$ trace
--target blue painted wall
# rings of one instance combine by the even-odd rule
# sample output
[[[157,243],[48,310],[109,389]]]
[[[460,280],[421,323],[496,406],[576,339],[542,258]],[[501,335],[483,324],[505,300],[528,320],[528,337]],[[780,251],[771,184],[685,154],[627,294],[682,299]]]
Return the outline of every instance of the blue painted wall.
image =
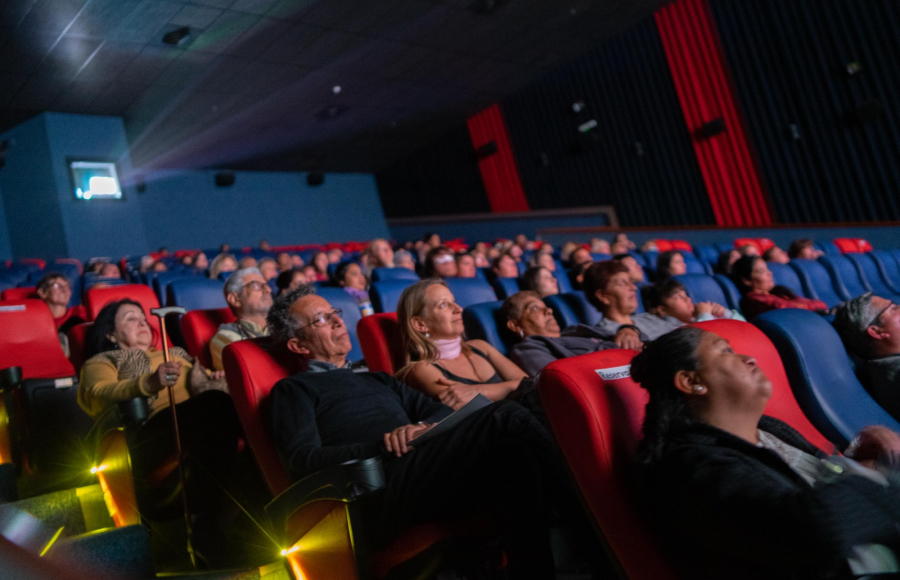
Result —
[[[50,154],[50,164],[56,184],[58,200],[69,256],[84,259],[96,256],[117,256],[146,252],[147,244],[139,200],[133,187],[129,187],[123,178],[131,172],[131,163],[122,118],[67,114],[45,113],[45,117]],[[79,200],[74,197],[68,170],[67,157],[116,161],[124,195],[122,200]]]
[[[426,233],[436,233],[444,240],[462,238],[469,243],[481,241],[491,242],[499,238],[511,239],[520,234],[524,234],[533,240],[541,229],[570,227],[587,228],[608,227],[608,221],[605,215],[593,215],[558,217],[537,216],[533,218],[518,217],[510,219],[499,216],[495,219],[481,221],[461,220],[446,220],[439,223],[391,225],[390,230],[392,239],[403,242],[422,239]]]
[[[145,176],[146,191],[139,195],[141,212],[149,248],[155,249],[164,245],[171,249],[208,248],[227,242],[233,247],[256,246],[263,237],[273,245],[320,243],[332,241],[365,240],[389,235],[374,178],[366,174],[326,174],[324,184],[316,187],[307,186],[305,173],[235,172],[235,184],[228,187],[215,187],[214,182],[215,171],[174,171],[155,173]]]
[[[54,178],[47,132],[46,115],[41,115],[23,123],[4,133],[0,139],[9,141],[5,166],[0,172],[0,185],[2,189],[6,224],[12,257],[34,257],[48,259],[69,255],[58,198],[57,184]]]
[[[0,187],[0,261],[9,260],[12,258],[12,253],[10,245],[5,209],[4,205],[2,187]]]

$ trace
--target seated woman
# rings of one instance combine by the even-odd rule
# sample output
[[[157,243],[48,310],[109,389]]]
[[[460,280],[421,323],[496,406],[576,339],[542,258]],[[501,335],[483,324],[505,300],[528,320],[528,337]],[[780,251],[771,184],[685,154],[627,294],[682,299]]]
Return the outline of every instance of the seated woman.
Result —
[[[309,276],[307,273],[308,282],[320,281],[320,282],[329,280],[328,272],[329,260],[328,254],[324,252],[317,252],[310,258],[310,264],[313,266],[315,274],[315,280],[309,280]]]
[[[644,343],[656,339],[661,335],[681,326],[681,324],[662,319],[648,312],[634,314],[638,307],[637,288],[632,280],[627,266],[616,260],[608,260],[592,264],[584,273],[583,288],[584,294],[589,303],[599,310],[604,317],[593,327],[578,326],[593,330],[594,337],[613,341],[622,348],[633,349],[642,349]]]
[[[500,312],[500,320],[505,321],[506,327],[521,340],[510,351],[509,358],[533,378],[548,364],[555,360],[611,348],[618,348],[614,342],[602,340],[587,333],[579,333],[580,326],[572,327],[563,333],[553,315],[553,310],[545,305],[538,293],[531,291],[521,291],[507,298],[502,305]]]
[[[453,295],[441,279],[429,279],[420,281],[405,289],[400,298],[397,311],[406,364],[396,375],[411,386],[455,409],[462,407],[479,393],[494,401],[505,399],[515,393],[526,374],[516,365],[483,340],[463,341],[462,308],[455,303]]]
[[[394,252],[390,244],[387,240],[380,238],[376,238],[369,243],[364,252],[364,257],[366,257],[367,272],[371,272],[373,268],[395,268],[394,256]]]
[[[687,269],[683,254],[677,250],[672,250],[659,253],[657,259],[656,280],[663,280],[678,275],[682,275],[686,273]]]
[[[644,293],[644,303],[647,311],[674,324],[680,323],[684,324],[719,319],[731,319],[745,321],[744,317],[737,311],[716,303],[709,301],[694,303],[681,283],[671,278],[655,284]]]
[[[205,253],[201,251],[194,253],[191,259],[191,268],[197,273],[204,273],[209,267],[209,262],[207,257]]]
[[[445,246],[439,246],[431,248],[425,255],[423,262],[423,275],[428,278],[435,277],[442,278],[457,277],[458,271],[453,251],[449,248]],[[432,234],[432,238],[437,234]]]
[[[735,249],[731,249],[724,252],[720,253],[716,265],[714,269],[716,273],[722,274],[727,276],[731,276],[733,266],[736,261],[741,258],[741,254]]]
[[[456,255],[457,271],[457,276],[463,278],[474,278],[478,275],[475,258],[471,254],[465,253]]]
[[[658,339],[632,360],[631,377],[650,393],[643,425],[644,438],[638,447],[637,465],[640,502],[683,577],[706,579],[734,578],[747,579],[848,578],[857,574],[896,571],[897,560],[888,548],[900,547],[900,495],[893,461],[900,448],[900,437],[883,427],[867,427],[847,452],[847,457],[825,455],[784,422],[762,415],[773,392],[771,383],[752,357],[735,353],[726,340],[697,328],[685,326]]]
[[[340,263],[335,270],[334,284],[343,288],[348,294],[354,298],[363,315],[366,316],[374,313],[370,297],[367,292],[368,281],[363,273],[359,264],[349,260]]]
[[[732,270],[732,278],[742,295],[740,306],[742,311],[749,320],[757,315],[770,310],[785,308],[799,308],[824,313],[829,309],[822,301],[797,296],[790,289],[780,286],[776,286],[771,272],[763,259],[758,256],[744,256],[734,263]]]
[[[276,285],[278,289],[278,294],[294,290],[300,286],[307,283],[307,278],[302,268],[296,267],[288,271],[280,273],[276,279]]]
[[[186,455],[199,465],[188,482],[190,507],[199,514],[196,529],[198,536],[205,534],[217,536],[216,523],[211,520],[225,499],[218,495],[223,486],[234,480],[238,446],[242,431],[224,380],[224,372],[209,373],[191,359],[183,349],[174,347],[169,350],[170,362],[164,362],[163,352],[152,348],[153,338],[141,304],[128,299],[107,304],[97,315],[86,340],[86,355],[90,358],[83,364],[78,391],[78,404],[96,421],[107,421],[116,411],[117,403],[139,397],[146,398],[150,408],[150,417],[135,433],[134,440],[129,444],[134,480],[140,484],[160,465],[175,454],[172,420],[166,388],[171,385],[177,409],[179,430]],[[210,550],[218,548],[207,535]],[[206,546],[205,539],[197,538]]]
[[[789,246],[788,253],[790,259],[804,259],[813,260],[817,259],[824,254],[824,252],[816,248],[812,239],[802,238],[793,241]]]
[[[88,315],[83,305],[68,307],[72,293],[71,286],[68,280],[62,273],[50,272],[42,277],[36,285],[36,292],[39,298],[47,304],[56,325],[61,346],[66,356],[70,355],[67,333],[69,329],[76,325],[86,321]]]
[[[408,269],[415,272],[416,266],[415,261],[411,253],[403,248],[394,253],[395,267],[399,267]]]
[[[533,252],[528,261],[528,267],[535,267],[540,266],[546,268],[551,272],[555,272],[557,267],[556,262],[552,254],[552,247],[545,244],[539,249]]]
[[[221,274],[229,273],[237,270],[238,264],[236,259],[232,255],[223,253],[216,256],[209,265],[209,279],[218,280]]]
[[[551,295],[559,294],[558,282],[552,272],[546,268],[541,266],[528,268],[522,276],[521,285],[524,290],[528,290],[536,292],[542,298]]]
[[[491,266],[494,276],[500,278],[516,278],[519,276],[519,272],[516,260],[509,253],[503,253],[493,259]]]

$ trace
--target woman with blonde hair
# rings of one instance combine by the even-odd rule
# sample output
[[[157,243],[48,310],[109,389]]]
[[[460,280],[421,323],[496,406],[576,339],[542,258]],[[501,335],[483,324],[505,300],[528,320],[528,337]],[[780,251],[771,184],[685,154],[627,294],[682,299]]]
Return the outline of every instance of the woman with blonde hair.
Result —
[[[442,280],[433,278],[414,283],[402,293],[398,306],[398,317],[406,364],[396,375],[411,386],[455,409],[462,407],[479,393],[496,402],[515,394],[527,374],[484,340],[463,340],[462,308],[456,304],[453,295]]]

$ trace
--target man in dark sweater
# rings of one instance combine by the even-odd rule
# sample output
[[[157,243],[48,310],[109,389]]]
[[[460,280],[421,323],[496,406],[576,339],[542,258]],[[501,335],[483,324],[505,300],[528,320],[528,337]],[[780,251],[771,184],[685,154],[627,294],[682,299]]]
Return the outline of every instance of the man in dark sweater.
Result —
[[[297,478],[349,460],[380,456],[384,461],[386,486],[376,509],[380,539],[386,544],[404,529],[423,522],[438,521],[471,513],[495,513],[506,552],[510,578],[552,578],[554,573],[548,533],[546,499],[558,493],[561,480],[558,461],[549,435],[525,409],[511,401],[496,402],[474,413],[455,428],[414,448],[409,442],[452,411],[384,373],[353,372],[346,359],[351,344],[341,315],[325,299],[314,294],[314,287],[306,285],[277,299],[267,318],[274,340],[306,361],[307,370],[277,383],[271,393],[273,435],[288,471]]]

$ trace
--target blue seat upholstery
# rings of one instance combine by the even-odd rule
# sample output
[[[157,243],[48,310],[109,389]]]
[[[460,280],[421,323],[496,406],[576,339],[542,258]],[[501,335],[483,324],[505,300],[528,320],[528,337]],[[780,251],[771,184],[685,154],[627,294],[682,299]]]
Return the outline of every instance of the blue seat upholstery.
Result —
[[[714,247],[710,245],[698,245],[694,247],[694,253],[700,261],[710,266],[710,268],[716,265],[718,261],[719,251]]]
[[[727,252],[735,248],[733,243],[716,243],[715,246],[719,253]]]
[[[223,292],[223,283],[219,281],[197,276],[199,277],[181,278],[168,282],[166,306],[179,306],[188,310],[228,308]]]
[[[370,287],[369,293],[375,312],[379,313],[396,311],[400,296],[405,288],[413,284],[414,280],[385,280],[372,283]]]
[[[558,289],[560,293],[567,293],[573,290],[567,273],[559,260],[555,260],[556,264],[556,268],[553,274],[557,281],[558,285]]]
[[[492,302],[497,300],[497,296],[494,290],[488,282],[479,278],[446,278],[445,281],[455,300],[456,304],[464,308],[471,305],[487,302]]]
[[[492,285],[498,299],[502,300],[516,293],[520,290],[519,280],[516,278],[505,278],[497,277]]]
[[[722,274],[715,274],[713,277],[723,290],[727,301],[724,305],[741,312],[740,305],[741,294],[730,278]]]
[[[582,292],[575,292],[544,297],[544,301],[547,306],[553,309],[555,317],[562,328],[578,324],[596,325],[602,317],[601,313],[589,303]]]
[[[170,283],[176,280],[193,278],[197,276],[191,272],[179,271],[166,271],[148,274],[148,280],[149,284],[153,289],[159,300],[161,306],[168,306],[168,287]],[[219,283],[220,287],[223,285]]]
[[[646,256],[642,253],[637,251],[629,251],[628,253],[635,259],[638,264],[643,267],[648,265]]]
[[[609,254],[601,253],[591,253],[592,259],[595,262],[610,260],[613,257]]]
[[[900,301],[900,294],[886,279],[882,277],[882,272],[874,258],[868,253],[861,253],[857,254],[846,254],[843,257],[853,263],[856,267],[862,278],[870,289],[877,295],[895,301]]]
[[[363,358],[362,350],[359,343],[357,335],[357,326],[362,317],[362,315],[356,300],[341,288],[333,287],[322,287],[317,289],[317,294],[327,300],[334,308],[343,310],[342,317],[347,328],[351,344],[351,350],[346,357],[350,361],[357,361]]]
[[[833,284],[838,294],[845,301],[869,291],[870,289],[866,283],[861,277],[859,272],[847,256],[823,256],[819,258],[820,263],[825,267],[832,279]]]
[[[884,280],[888,283],[889,287],[900,290],[900,265],[890,251],[882,250],[874,250],[868,254],[877,265],[881,272]]]
[[[688,295],[693,302],[699,302],[710,301],[724,306],[729,307],[730,302],[721,285],[711,276],[703,274],[689,274],[674,276],[676,280],[683,284]]]
[[[766,264],[773,275],[775,284],[788,288],[799,296],[808,297],[804,289],[800,279],[796,272],[789,265],[772,262]]]
[[[386,268],[380,267],[372,269],[371,277],[371,281],[398,280],[405,280],[418,281],[419,279],[418,275],[413,271],[406,268],[397,267],[393,268]]]
[[[807,297],[822,301],[830,308],[844,301],[836,291],[831,278],[824,266],[815,260],[793,259],[788,265],[797,272]]]
[[[685,262],[687,274],[701,274],[708,275],[709,273],[704,265],[697,258],[697,257],[690,253],[685,251],[680,251],[683,257]]]
[[[467,339],[480,339],[484,340],[493,346],[501,353],[506,355],[515,343],[515,338],[505,325],[505,321],[500,320],[499,314],[503,301],[496,301],[471,305],[465,308],[463,312],[463,320]]]
[[[825,255],[841,255],[839,248],[831,241],[822,241],[818,242],[814,242],[814,246],[825,253]]]
[[[856,377],[851,367],[850,360],[836,331],[816,313],[800,309],[783,309],[765,312],[753,321],[774,343],[782,359],[794,394],[804,413],[818,430],[842,450],[862,427],[870,425],[884,425],[895,431],[900,430],[900,424],[874,401]]]

